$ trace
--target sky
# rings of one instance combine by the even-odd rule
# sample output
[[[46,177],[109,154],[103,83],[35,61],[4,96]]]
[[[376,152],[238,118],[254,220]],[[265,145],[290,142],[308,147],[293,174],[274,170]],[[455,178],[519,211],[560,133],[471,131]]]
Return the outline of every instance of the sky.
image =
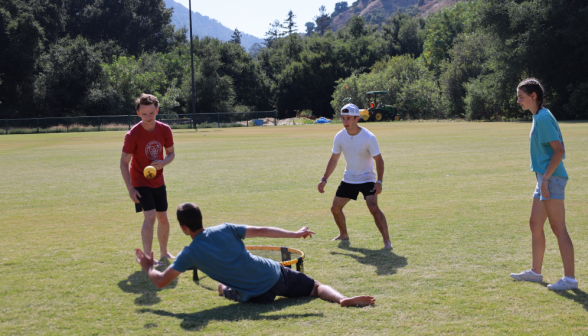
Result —
[[[319,14],[319,6],[324,5],[330,15],[334,10],[335,4],[343,0],[297,0],[293,1],[275,0],[240,0],[210,1],[192,0],[192,11],[196,12],[214,19],[221,23],[232,30],[236,28],[240,31],[260,38],[264,37],[270,26],[268,25],[277,19],[282,23],[286,18],[290,9],[297,17],[293,20],[297,25],[298,32],[306,32],[305,22],[314,22],[314,17]],[[188,9],[188,0],[174,0],[184,5]],[[349,6],[354,0],[347,0]]]

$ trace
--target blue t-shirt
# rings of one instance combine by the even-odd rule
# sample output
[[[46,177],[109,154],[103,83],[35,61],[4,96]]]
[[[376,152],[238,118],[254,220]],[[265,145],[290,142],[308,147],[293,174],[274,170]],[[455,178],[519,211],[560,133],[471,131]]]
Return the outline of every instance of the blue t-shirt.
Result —
[[[537,173],[544,174],[548,166],[554,152],[554,151],[549,142],[559,140],[564,147],[563,138],[560,129],[556,120],[549,110],[542,108],[533,117],[533,122],[530,137],[530,157],[531,161],[530,170]],[[562,160],[552,175],[568,179],[568,176],[563,163],[563,159],[565,159],[565,153]]]
[[[240,300],[245,301],[253,297],[258,296],[266,292],[276,284],[281,273],[281,266],[278,262],[253,255],[246,250],[243,241],[246,231],[246,226],[225,223],[220,225],[208,228],[196,236],[190,245],[184,248],[170,267],[179,272],[184,272],[188,269],[196,267],[213,279],[231,288],[237,292]]]

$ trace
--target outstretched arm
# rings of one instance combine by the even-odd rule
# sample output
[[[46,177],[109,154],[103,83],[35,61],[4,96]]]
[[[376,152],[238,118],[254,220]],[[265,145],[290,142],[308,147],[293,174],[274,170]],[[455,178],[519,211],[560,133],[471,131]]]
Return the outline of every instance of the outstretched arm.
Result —
[[[144,252],[137,248],[135,251],[136,253],[136,261],[140,264],[142,268],[147,274],[151,281],[159,288],[165,287],[171,283],[174,279],[178,277],[181,273],[173,269],[168,267],[163,273],[153,268],[153,250],[150,256],[145,255]]]
[[[321,181],[318,185],[318,190],[320,193],[324,193],[324,188],[327,182],[327,180],[336,168],[338,161],[340,157],[341,153],[337,154],[332,154],[332,155],[327,165],[327,167],[324,175],[322,180]]]
[[[295,232],[282,229],[274,227],[265,227],[247,226],[246,231],[245,238],[261,237],[282,238],[301,238],[311,237],[312,239],[312,234],[315,234],[315,232],[309,230],[308,227],[304,227],[299,230]]]

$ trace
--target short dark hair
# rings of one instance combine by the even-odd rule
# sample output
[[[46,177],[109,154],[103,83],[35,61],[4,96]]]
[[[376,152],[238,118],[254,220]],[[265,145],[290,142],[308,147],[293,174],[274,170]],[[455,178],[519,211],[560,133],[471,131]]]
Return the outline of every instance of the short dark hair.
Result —
[[[177,217],[179,224],[187,227],[194,232],[202,229],[202,217],[201,212],[199,208],[196,204],[192,203],[183,203],[178,206],[176,211]]]
[[[142,93],[135,101],[136,111],[140,111],[139,110],[140,105],[144,105],[148,106],[153,104],[157,110],[159,103],[157,97],[153,95],[149,94]]]

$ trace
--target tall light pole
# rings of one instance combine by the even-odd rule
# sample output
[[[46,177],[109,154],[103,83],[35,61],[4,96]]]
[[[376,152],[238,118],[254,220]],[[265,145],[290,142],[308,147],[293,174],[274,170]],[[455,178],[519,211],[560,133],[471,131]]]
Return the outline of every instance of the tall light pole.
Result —
[[[192,87],[192,113],[195,114],[195,104],[194,83],[194,75],[193,54],[193,44],[192,23],[192,17],[191,4],[191,0],[188,0],[189,4],[189,11],[190,31],[190,45],[191,63],[191,67]]]

